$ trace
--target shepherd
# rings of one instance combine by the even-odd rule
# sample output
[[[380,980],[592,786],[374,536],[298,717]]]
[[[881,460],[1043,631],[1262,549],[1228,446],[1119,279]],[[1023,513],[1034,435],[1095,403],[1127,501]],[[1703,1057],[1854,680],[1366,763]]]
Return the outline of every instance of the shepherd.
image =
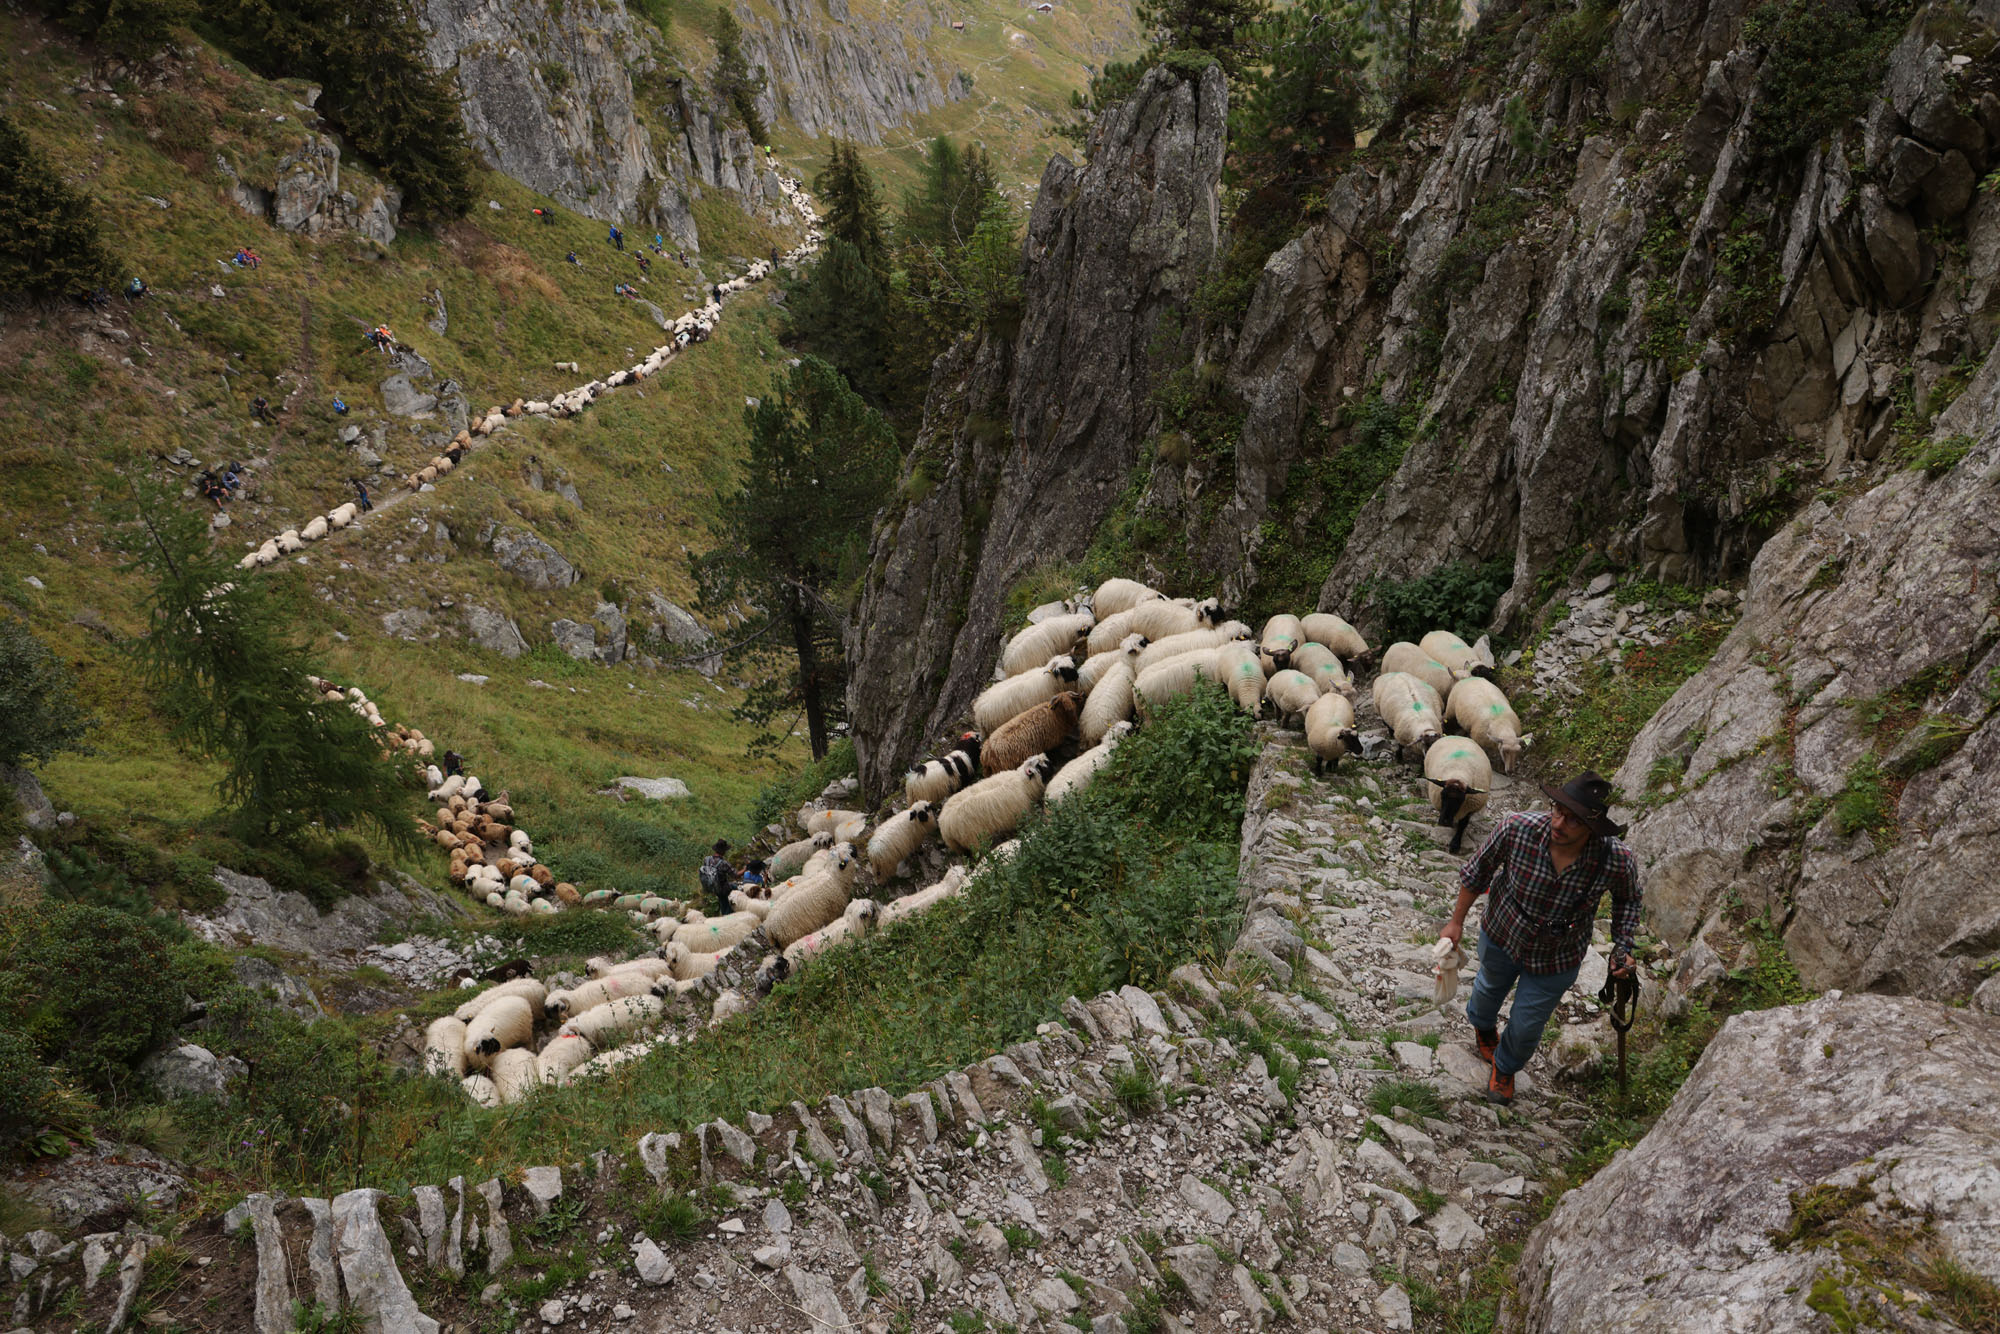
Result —
[[[1591,770],[1560,786],[1542,784],[1548,811],[1511,813],[1460,871],[1457,902],[1439,940],[1459,944],[1468,910],[1480,896],[1490,894],[1480,933],[1479,968],[1466,1009],[1479,1056],[1489,1065],[1487,1097],[1496,1103],[1512,1102],[1515,1075],[1532,1058],[1556,1004],[1575,981],[1589,945],[1598,905],[1607,891],[1612,897],[1610,976],[1631,977],[1642,895],[1636,856],[1620,838],[1626,831],[1609,817],[1610,782]],[[1499,1031],[1499,1008],[1511,990],[1515,996],[1504,1034]]]

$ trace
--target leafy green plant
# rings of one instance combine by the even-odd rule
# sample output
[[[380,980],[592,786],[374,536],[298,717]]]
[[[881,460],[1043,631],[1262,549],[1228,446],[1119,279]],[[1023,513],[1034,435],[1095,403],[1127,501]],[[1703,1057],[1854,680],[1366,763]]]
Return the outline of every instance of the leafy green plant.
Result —
[[[1443,1100],[1435,1087],[1426,1082],[1406,1079],[1379,1081],[1369,1091],[1368,1104],[1372,1112],[1385,1116],[1392,1116],[1395,1108],[1400,1106],[1423,1118],[1441,1118],[1444,1114]]]
[[[0,1026],[31,1046],[43,1062],[63,1067],[92,1089],[110,1090],[126,1082],[133,1065],[170,1034],[185,1008],[171,941],[165,930],[123,911],[56,902],[15,909],[0,926]]]
[[[1893,836],[1894,814],[1887,781],[1876,756],[1871,751],[1850,765],[1842,791],[1834,798],[1835,827],[1846,838],[1866,830],[1880,843]]]
[[[699,1203],[688,1195],[670,1191],[661,1190],[654,1192],[634,1214],[634,1225],[647,1236],[677,1241],[687,1241],[698,1235],[708,1224],[708,1216]]]
[[[1780,158],[1802,153],[1863,112],[1881,79],[1882,71],[1914,5],[1908,0],[1892,0],[1870,5],[1831,5],[1812,0],[1765,0],[1745,17],[1741,41],[1764,52],[1758,78],[1760,96],[1752,128],[1753,143],[1768,157]]]
[[[1928,438],[1904,450],[1901,455],[1905,467],[1923,472],[1929,477],[1937,477],[1955,467],[1976,447],[1977,442],[1971,435],[1954,434],[1940,438]]]
[[[1498,559],[1480,564],[1454,562],[1406,580],[1375,579],[1363,586],[1382,625],[1380,638],[1386,643],[1402,640],[1416,641],[1431,630],[1447,629],[1470,641],[1476,639],[1492,616],[1495,605],[1511,583],[1512,561]]]

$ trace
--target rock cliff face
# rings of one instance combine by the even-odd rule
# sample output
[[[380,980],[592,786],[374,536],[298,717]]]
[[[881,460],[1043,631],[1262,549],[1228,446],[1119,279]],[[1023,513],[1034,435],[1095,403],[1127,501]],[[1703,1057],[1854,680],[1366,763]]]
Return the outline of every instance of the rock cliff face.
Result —
[[[1155,420],[1147,390],[1156,369],[1192,353],[1185,323],[1189,300],[1215,252],[1226,111],[1225,80],[1213,68],[1193,82],[1156,70],[1129,101],[1100,118],[1081,168],[1058,155],[1045,172],[1026,236],[1023,315],[1014,337],[993,336],[941,358],[898,506],[879,528],[852,653],[854,680],[870,683],[849,702],[864,786],[877,793],[894,781],[922,741],[968,705],[992,659],[1003,601],[1012,580],[1038,563],[1078,558],[1119,497]]]
[[[964,97],[971,87],[957,70],[940,69],[925,46],[936,20],[929,5],[913,0],[886,6],[880,18],[854,15],[846,0],[775,0],[776,15],[767,18],[740,4],[735,7],[744,29],[744,51],[751,64],[763,66],[769,78],[758,108],[767,119],[790,121],[809,136],[831,135],[867,144],[880,144],[883,130]]]
[[[660,74],[649,26],[635,23],[618,0],[575,0],[548,6],[516,0],[426,0],[420,9],[432,64],[455,75],[464,98],[464,114],[472,144],[493,167],[588,217],[653,225],[687,246],[698,242],[690,205],[704,185],[737,190],[748,209],[772,206],[778,191],[764,177],[755,147],[740,129],[721,124],[696,90],[662,78],[662,106],[645,108],[633,78]],[[649,119],[665,128],[658,136],[648,128]]]
[[[1830,1328],[1959,1329],[1972,1310],[1934,1309],[1912,1292],[1909,1270],[1939,1252],[1990,1281],[2000,1277],[2000,1256],[1992,1221],[2000,1204],[2000,1021],[1913,999],[1853,996],[1736,1017],[1714,1039],[1668,1111],[1637,1148],[1621,1153],[1586,1185],[1569,1193],[1530,1239],[1517,1272],[1521,1303],[1508,1327],[1528,1331],[1816,1331]]]
[[[1920,14],[1895,50],[1867,113],[1796,156],[1770,150],[1771,119],[1794,109],[1765,106],[1764,50],[1745,44],[1746,0],[1641,0],[1621,8],[1588,78],[1551,70],[1547,20],[1486,19],[1471,60],[1500,60],[1508,71],[1495,95],[1468,99],[1448,126],[1424,123],[1333,182],[1324,218],[1271,257],[1231,347],[1229,383],[1246,407],[1232,475],[1213,478],[1233,493],[1214,521],[1187,521],[1204,564],[1254,589],[1262,543],[1287,534],[1280,502],[1293,467],[1350,442],[1341,409],[1369,390],[1422,419],[1392,478],[1363,510],[1323,585],[1321,606],[1357,610],[1371,577],[1407,578],[1450,560],[1508,558],[1515,577],[1499,616],[1521,611],[1538,576],[1582,542],[1601,543],[1615,560],[1667,580],[1708,580],[1741,570],[1802,477],[1878,460],[1908,413],[1991,345],[1991,306],[2000,268],[2000,213],[1966,184],[1989,167],[2000,108],[1982,26],[2000,7],[1975,4],[1975,23],[1946,25]]]

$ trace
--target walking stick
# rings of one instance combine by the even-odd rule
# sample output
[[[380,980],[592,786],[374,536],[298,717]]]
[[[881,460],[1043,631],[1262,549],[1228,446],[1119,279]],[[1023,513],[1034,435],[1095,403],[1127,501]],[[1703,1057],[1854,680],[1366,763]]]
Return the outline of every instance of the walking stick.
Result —
[[[1628,1092],[1626,1046],[1626,1034],[1635,1020],[1639,989],[1636,972],[1623,977],[1607,974],[1606,980],[1598,995],[1599,1002],[1607,1008],[1616,1035],[1618,1062],[1618,1080],[1621,1096]]]

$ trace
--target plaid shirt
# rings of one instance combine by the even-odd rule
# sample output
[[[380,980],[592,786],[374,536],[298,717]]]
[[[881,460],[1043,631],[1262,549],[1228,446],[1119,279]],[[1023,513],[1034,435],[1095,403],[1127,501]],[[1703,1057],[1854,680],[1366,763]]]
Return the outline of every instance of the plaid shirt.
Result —
[[[1607,890],[1613,895],[1612,936],[1615,947],[1630,953],[1638,925],[1642,898],[1636,856],[1622,841],[1608,836],[1590,838],[1575,862],[1558,876],[1551,854],[1550,814],[1518,812],[1505,818],[1477,854],[1462,865],[1458,885],[1476,896],[1491,891],[1481,928],[1529,973],[1559,973],[1578,967],[1585,956],[1598,903]]]

